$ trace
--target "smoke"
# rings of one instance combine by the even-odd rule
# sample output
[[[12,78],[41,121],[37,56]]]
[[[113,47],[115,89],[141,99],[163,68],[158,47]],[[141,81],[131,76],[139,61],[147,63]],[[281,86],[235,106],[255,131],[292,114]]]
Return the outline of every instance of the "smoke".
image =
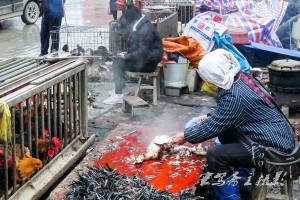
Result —
[[[144,112],[140,114],[140,119],[142,120],[142,124],[146,126],[151,128],[152,132],[150,133],[148,137],[139,139],[144,143],[149,144],[155,136],[164,135],[173,136],[178,133],[184,131],[184,127],[186,123],[194,117],[201,116],[207,114],[213,110],[208,106],[190,107],[171,104],[165,104],[161,105],[158,105],[157,109],[154,112],[150,111],[148,107]]]
[[[144,119],[142,119],[142,123],[146,126],[151,128],[151,132],[148,136],[144,138],[140,138],[141,141],[146,144],[149,144],[156,136],[163,135],[173,136],[179,132],[185,131],[184,130],[184,126],[187,121],[188,121],[189,117],[189,115],[195,112],[183,112],[182,107],[178,108],[168,108],[172,106],[167,105],[162,108],[160,108],[162,112],[158,110],[157,110],[153,112],[149,112],[149,108],[146,108],[145,112],[140,116]]]

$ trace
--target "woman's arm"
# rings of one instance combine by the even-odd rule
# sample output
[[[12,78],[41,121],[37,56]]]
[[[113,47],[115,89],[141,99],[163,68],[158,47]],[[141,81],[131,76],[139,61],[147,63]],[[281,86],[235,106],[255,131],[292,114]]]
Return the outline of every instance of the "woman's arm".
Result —
[[[225,131],[231,128],[236,128],[243,119],[244,112],[243,111],[243,107],[241,103],[241,99],[238,92],[236,88],[231,89],[226,91],[221,92],[225,93],[218,97],[218,104],[216,110],[212,113],[210,117],[205,120],[201,123],[199,123],[194,126],[185,129],[184,134],[185,140],[191,143],[200,143],[210,139],[216,137]]]

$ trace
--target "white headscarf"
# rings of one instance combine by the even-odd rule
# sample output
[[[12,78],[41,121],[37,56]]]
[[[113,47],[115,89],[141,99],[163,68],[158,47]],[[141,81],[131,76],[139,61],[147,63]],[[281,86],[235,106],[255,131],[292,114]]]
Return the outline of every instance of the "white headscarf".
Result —
[[[204,56],[199,63],[198,68],[198,72],[200,76],[204,81],[208,81],[219,87],[227,90],[231,88],[232,84],[233,84],[235,75],[240,71],[240,67],[239,63],[232,53],[223,49],[218,49],[216,50],[211,52]]]

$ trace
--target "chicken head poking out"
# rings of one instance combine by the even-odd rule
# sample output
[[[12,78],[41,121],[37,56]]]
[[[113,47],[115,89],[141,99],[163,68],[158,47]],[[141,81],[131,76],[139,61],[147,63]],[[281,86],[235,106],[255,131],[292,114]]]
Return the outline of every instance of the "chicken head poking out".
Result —
[[[24,158],[19,161],[17,168],[21,179],[24,181],[29,179],[35,171],[40,169],[43,165],[41,160],[34,158],[31,157],[27,155],[25,155]]]

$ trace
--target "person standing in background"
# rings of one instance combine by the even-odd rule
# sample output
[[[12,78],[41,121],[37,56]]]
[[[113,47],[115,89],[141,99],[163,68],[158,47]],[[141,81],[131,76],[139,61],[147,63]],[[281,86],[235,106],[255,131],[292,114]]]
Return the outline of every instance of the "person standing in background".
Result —
[[[57,32],[55,35],[50,31],[60,30],[59,29],[61,25],[62,19],[64,16],[64,6],[65,0],[42,0],[43,17],[42,18],[40,37],[41,41],[41,51],[40,56],[44,56],[44,55],[48,54],[50,36],[51,36],[52,42],[51,47],[51,51],[49,52],[53,52],[53,50],[58,51],[59,47],[59,36]]]
[[[116,0],[110,0],[110,12],[113,16],[114,20],[117,20],[117,11]]]

